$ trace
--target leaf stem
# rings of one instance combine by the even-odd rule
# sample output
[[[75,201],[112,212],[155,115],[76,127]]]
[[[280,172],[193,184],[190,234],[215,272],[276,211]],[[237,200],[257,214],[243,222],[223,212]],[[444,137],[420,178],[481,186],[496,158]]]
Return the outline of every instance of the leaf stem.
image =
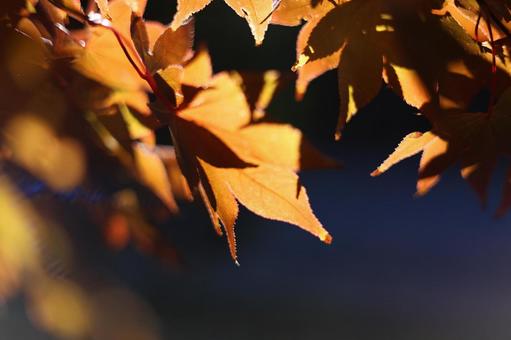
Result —
[[[88,16],[75,11],[54,0],[48,0],[54,5],[67,12],[67,14],[73,17],[79,21],[95,27],[100,27],[110,31],[114,35],[124,54],[133,68],[137,73],[139,77],[147,83],[155,95],[162,103],[172,116],[176,116],[176,108],[164,94],[158,86],[155,79],[148,68],[146,66],[142,58],[138,52],[116,28],[110,25],[110,21],[106,21],[99,13],[90,12]],[[157,117],[160,122],[168,123],[168,120],[164,117]],[[90,0],[89,5],[94,1]]]
[[[123,52],[130,63],[141,79],[143,79],[149,86],[158,100],[160,100],[171,115],[176,115],[175,107],[162,92],[158,86],[155,79],[143,61],[142,57],[126,39],[116,28],[87,18],[87,22],[93,26],[101,27],[108,30],[113,33]],[[157,117],[161,121],[166,122],[169,120],[162,117]],[[134,54],[136,57],[136,61],[133,57]]]

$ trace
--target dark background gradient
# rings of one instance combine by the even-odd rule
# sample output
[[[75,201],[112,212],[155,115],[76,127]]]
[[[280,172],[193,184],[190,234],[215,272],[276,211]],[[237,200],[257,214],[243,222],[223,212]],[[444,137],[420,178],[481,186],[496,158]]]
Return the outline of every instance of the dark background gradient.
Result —
[[[302,104],[294,102],[291,83],[268,110],[271,117],[297,125],[325,152],[344,162],[344,170],[303,173],[302,177],[317,215],[335,238],[329,247],[298,228],[261,219],[243,210],[237,227],[240,263],[239,269],[230,260],[225,239],[216,236],[203,209],[194,205],[185,205],[181,214],[168,229],[186,261],[182,270],[169,269],[131,249],[104,256],[104,269],[146,298],[158,315],[163,339],[246,339],[441,340],[498,340],[511,338],[511,218],[493,219],[493,212],[498,202],[504,170],[500,165],[492,184],[488,209],[481,209],[478,199],[454,168],[447,172],[438,186],[424,198],[413,198],[418,157],[406,161],[380,177],[372,178],[368,175],[393,149],[404,135],[412,131],[428,129],[427,123],[385,89],[374,103],[357,115],[349,125],[341,142],[332,142],[338,103],[335,74],[329,74],[313,82]],[[298,28],[270,27],[263,46],[256,49],[246,23],[220,1],[216,1],[197,17],[197,42],[207,42],[217,72],[228,69],[249,70],[279,69],[288,72],[295,59],[295,39]],[[27,322],[21,298],[0,309],[0,339],[46,339]],[[151,0],[150,17],[171,21],[173,1]]]

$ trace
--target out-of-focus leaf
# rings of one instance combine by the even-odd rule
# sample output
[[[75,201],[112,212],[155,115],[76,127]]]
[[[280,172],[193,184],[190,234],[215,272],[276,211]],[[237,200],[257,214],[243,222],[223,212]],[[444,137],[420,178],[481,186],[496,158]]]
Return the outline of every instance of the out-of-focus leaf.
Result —
[[[33,115],[20,115],[10,121],[4,131],[7,137],[6,142],[12,154],[12,159],[26,169],[44,181],[55,190],[60,191],[64,191],[69,190],[77,186],[83,180],[86,169],[86,161],[83,147],[75,140],[71,138],[64,138],[58,137],[51,127],[38,118]]]
[[[77,337],[84,337],[91,333],[92,319],[92,312],[90,302],[85,293],[80,287],[69,281],[48,278],[44,279],[40,278],[37,284],[32,284],[30,290],[30,304],[29,309],[32,319],[43,328],[59,336],[68,338]]]
[[[136,143],[133,148],[136,167],[141,181],[143,183],[151,189],[165,204],[171,212],[177,212],[178,208],[172,193],[171,185],[169,181],[168,174],[163,162],[158,156],[158,155],[142,144]]]
[[[2,218],[0,221],[0,300],[4,300],[14,294],[20,286],[24,277],[28,271],[33,269],[37,264],[37,252],[35,247],[36,243],[35,233],[32,226],[33,220],[33,212],[28,208],[21,195],[15,190],[6,177],[0,175],[0,205],[2,208]]]

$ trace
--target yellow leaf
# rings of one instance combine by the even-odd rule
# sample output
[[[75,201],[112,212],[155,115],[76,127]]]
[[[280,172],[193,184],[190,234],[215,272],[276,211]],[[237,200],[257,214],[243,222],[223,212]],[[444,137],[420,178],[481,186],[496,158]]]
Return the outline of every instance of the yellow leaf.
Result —
[[[263,21],[273,10],[273,0],[224,0],[239,16],[244,17],[247,21],[254,37],[256,45],[260,45],[264,38],[264,36],[269,24],[269,20]]]
[[[423,134],[419,132],[412,132],[403,138],[403,139],[399,144],[394,151],[376,170],[372,172],[371,176],[377,176],[383,173],[389,169],[394,165],[400,162],[405,159],[413,156],[423,151],[427,144],[433,141],[437,137],[429,131]]]
[[[176,30],[188,20],[192,15],[206,7],[212,0],[177,0],[177,11],[175,15],[171,24],[171,29]]]
[[[200,165],[205,175],[204,188],[211,206],[214,212],[214,218],[219,219],[224,229],[227,236],[231,256],[237,264],[237,259],[236,238],[234,228],[238,214],[238,205],[234,196],[228,186],[226,180],[221,171],[200,159],[199,160]],[[217,224],[217,221],[213,221],[213,224]]]
[[[218,170],[222,176],[229,185],[233,193],[239,202],[256,214],[265,218],[289,223],[297,226],[307,231],[326,243],[331,243],[332,239],[330,235],[323,227],[312,211],[306,191],[301,185],[297,175],[291,171],[277,167],[266,165],[262,165],[257,167],[250,167],[239,169],[227,168]]]
[[[172,193],[171,185],[169,181],[167,171],[161,159],[147,147],[140,143],[135,143],[133,147],[135,163],[141,182],[143,183],[155,193],[157,197],[161,199],[169,209],[172,212],[177,212],[178,208]]]

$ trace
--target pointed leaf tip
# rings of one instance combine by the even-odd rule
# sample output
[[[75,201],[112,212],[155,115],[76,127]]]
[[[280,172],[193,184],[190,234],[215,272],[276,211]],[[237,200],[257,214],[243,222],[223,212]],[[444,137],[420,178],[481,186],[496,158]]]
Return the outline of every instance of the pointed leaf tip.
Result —
[[[334,138],[336,142],[340,141],[341,137],[342,137],[342,133],[340,131],[336,131],[334,134]]]
[[[382,173],[377,167],[377,169],[370,173],[371,178],[372,177],[376,177],[382,174]]]
[[[333,240],[332,236],[328,233],[327,233],[320,238],[322,242],[323,242],[328,245],[330,245],[331,244]]]

